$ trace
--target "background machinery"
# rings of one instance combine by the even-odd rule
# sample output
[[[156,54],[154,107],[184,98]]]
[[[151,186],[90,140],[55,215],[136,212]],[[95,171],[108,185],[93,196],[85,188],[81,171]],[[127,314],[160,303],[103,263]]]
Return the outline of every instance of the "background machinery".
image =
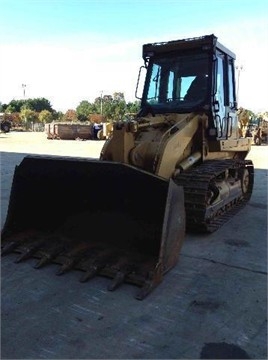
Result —
[[[256,127],[252,133],[254,145],[260,145],[263,143],[267,144],[268,142],[268,121],[267,117],[262,116],[258,118],[257,126]]]
[[[241,137],[248,137],[248,129],[250,124],[251,118],[250,120],[250,115],[248,110],[241,107],[237,110],[238,119],[239,131],[240,138]]]
[[[61,264],[57,274],[61,274],[72,268],[83,270],[84,274],[81,281],[85,281],[98,274],[113,278],[108,289],[113,290],[123,282],[129,282],[137,285],[141,288],[136,297],[141,300],[161,282],[164,274],[176,264],[184,238],[185,230],[199,232],[214,232],[249,200],[253,189],[254,169],[252,162],[245,159],[251,147],[251,139],[239,136],[235,83],[235,55],[219,43],[213,34],[200,37],[143,45],[144,66],[140,69],[139,78],[146,72],[140,110],[134,118],[114,123],[112,136],[104,144],[99,160],[27,156],[15,170],[7,218],[2,234],[2,255],[11,251],[19,252],[18,262],[30,256],[38,258],[37,269],[50,261]],[[138,82],[136,96],[140,86]]]
[[[0,113],[0,128],[1,132],[7,133],[10,132],[12,125],[11,121],[8,118],[7,120],[6,114],[2,113]]]

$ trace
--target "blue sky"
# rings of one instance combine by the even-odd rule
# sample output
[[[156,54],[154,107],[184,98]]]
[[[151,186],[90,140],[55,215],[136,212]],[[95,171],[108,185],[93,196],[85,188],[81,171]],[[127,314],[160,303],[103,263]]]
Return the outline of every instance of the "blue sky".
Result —
[[[139,67],[142,63],[142,47],[143,43],[171,40],[214,33],[222,44],[230,48],[237,56],[237,66],[241,68],[239,86],[239,105],[256,112],[268,110],[268,72],[266,63],[268,58],[268,2],[263,0],[160,0],[115,0],[0,0],[0,102],[6,103],[14,99],[24,98],[22,84],[26,85],[25,91],[26,97],[46,97],[56,110],[65,111],[70,108],[76,108],[82,100],[93,101],[100,93],[109,94],[119,91],[124,92],[126,100],[133,101]]]

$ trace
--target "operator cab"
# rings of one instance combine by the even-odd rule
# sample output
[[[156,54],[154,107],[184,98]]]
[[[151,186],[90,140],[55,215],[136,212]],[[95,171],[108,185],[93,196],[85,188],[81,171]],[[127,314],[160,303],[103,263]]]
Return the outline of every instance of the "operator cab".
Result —
[[[235,127],[237,122],[236,113],[237,108],[235,90],[235,69],[234,65],[235,55],[219,43],[214,35],[208,35],[202,37],[159,43],[145,44],[143,47],[143,57],[147,71],[141,101],[141,107],[140,116],[144,116],[149,112],[154,115],[168,113],[188,113],[200,111],[204,111],[208,114],[211,123],[209,127],[214,129],[215,135],[219,138],[225,138],[231,136],[230,129]]]

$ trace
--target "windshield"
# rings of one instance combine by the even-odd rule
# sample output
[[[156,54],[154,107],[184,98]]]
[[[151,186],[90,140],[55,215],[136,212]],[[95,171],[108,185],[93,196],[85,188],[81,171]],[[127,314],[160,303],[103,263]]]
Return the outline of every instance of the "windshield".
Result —
[[[207,101],[208,87],[208,66],[209,62],[207,53],[198,54],[168,55],[167,54],[155,57],[150,59],[148,70],[147,77],[143,99],[143,104],[151,107],[157,112],[167,111],[184,112],[203,104]]]

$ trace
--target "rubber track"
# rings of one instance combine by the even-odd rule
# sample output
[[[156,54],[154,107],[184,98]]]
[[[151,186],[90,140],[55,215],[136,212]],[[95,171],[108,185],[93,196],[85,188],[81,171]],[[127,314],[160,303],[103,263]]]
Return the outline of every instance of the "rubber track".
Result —
[[[254,168],[251,160],[229,159],[225,160],[209,160],[196,167],[181,173],[175,180],[177,184],[183,186],[184,190],[186,217],[186,228],[188,232],[207,232],[211,233],[215,231],[225,223],[244,207],[249,200],[251,196],[253,188],[254,176]],[[229,169],[242,169],[247,168],[249,172],[249,183],[248,190],[246,194],[241,193],[237,198],[224,202],[221,208],[208,217],[209,204],[207,206],[207,196],[209,184],[214,182],[215,179]]]

